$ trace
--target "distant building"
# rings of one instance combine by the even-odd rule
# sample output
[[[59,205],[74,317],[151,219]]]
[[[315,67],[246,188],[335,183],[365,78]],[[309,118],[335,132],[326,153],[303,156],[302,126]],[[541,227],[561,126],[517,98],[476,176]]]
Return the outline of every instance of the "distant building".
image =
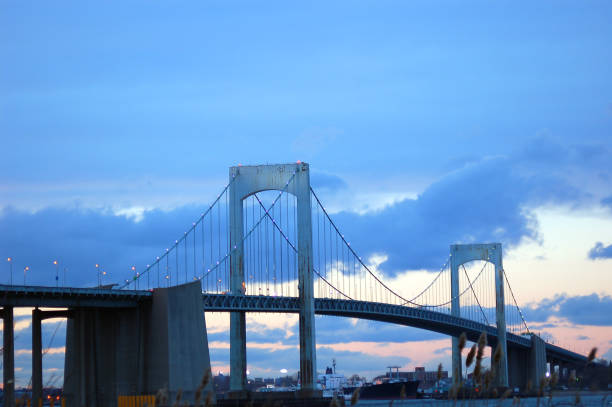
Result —
[[[215,391],[217,394],[221,394],[226,393],[229,389],[229,376],[224,376],[224,375],[220,373],[216,376],[213,376],[213,384]]]

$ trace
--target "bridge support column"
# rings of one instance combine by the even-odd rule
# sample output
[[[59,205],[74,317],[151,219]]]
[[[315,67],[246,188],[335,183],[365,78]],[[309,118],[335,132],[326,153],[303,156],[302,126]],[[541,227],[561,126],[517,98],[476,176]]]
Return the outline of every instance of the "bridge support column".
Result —
[[[451,267],[451,315],[458,317],[460,317],[459,278],[458,269],[459,265],[457,261],[459,257],[456,252],[460,249],[457,245],[451,245],[451,257],[450,261]],[[452,337],[452,374],[453,384],[456,388],[462,383],[462,357],[459,348],[459,337]]]
[[[307,396],[311,396],[316,389],[316,364],[314,291],[313,262],[311,206],[309,169],[307,164],[299,165],[297,169],[299,175],[295,180],[295,185],[297,200],[298,228],[298,284],[300,308],[299,317],[300,363],[301,391],[308,393]]]
[[[508,354],[506,328],[504,287],[505,279],[502,258],[502,249],[500,243],[495,243],[493,253],[489,253],[495,266],[495,281],[496,303],[496,318],[498,341],[498,345],[501,349],[502,354],[497,366],[497,382],[499,386],[508,387]]]
[[[530,353],[530,367],[529,378],[532,384],[532,388],[537,389],[541,380],[544,378],[547,370],[546,349],[546,343],[538,336],[532,333],[531,338],[532,347]]]
[[[15,407],[15,395],[14,391],[15,387],[14,378],[14,340],[13,317],[13,307],[7,307],[9,306],[3,308],[2,312],[3,324],[3,379],[4,407]]]
[[[41,311],[36,307],[32,312],[32,400],[34,406],[38,406],[39,400],[42,400],[42,389],[43,385],[42,380],[42,352]]]
[[[231,252],[230,257],[230,289],[233,295],[244,295],[246,290],[245,281],[244,264],[243,241],[244,237],[243,224],[243,206],[241,194],[239,190],[240,179],[234,179],[230,186],[229,197],[229,215],[229,236]],[[245,312],[230,312],[230,390],[236,398],[246,398],[246,372],[247,368],[246,349],[246,327]],[[240,174],[236,171],[230,170],[230,179],[234,178]]]
[[[529,380],[530,364],[530,350],[514,347],[508,347],[508,377],[509,387],[516,388],[525,389]]]
[[[42,355],[42,320],[50,318],[66,318],[69,312],[65,311],[42,311],[36,308],[32,312],[32,400],[38,407],[38,400],[42,400],[43,396],[43,378]]]

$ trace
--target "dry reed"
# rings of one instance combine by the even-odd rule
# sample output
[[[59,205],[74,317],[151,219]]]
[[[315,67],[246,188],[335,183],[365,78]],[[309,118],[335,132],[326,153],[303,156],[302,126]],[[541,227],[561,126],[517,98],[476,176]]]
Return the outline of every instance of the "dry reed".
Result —
[[[194,405],[195,407],[199,407],[200,405],[202,393],[203,389],[204,390],[210,379],[211,373],[211,372],[209,368],[204,374],[200,383],[196,389],[195,394],[194,401]]]
[[[352,406],[356,405],[359,399],[359,388],[356,388],[353,393],[351,397],[351,406]]]
[[[499,363],[503,355],[503,351],[500,345],[498,344],[496,347],[493,357],[494,362],[497,364]]]
[[[213,391],[209,391],[211,392],[208,392],[205,400],[205,407],[212,407],[213,403],[212,404]]]
[[[459,339],[458,344],[459,353],[461,353],[465,346],[466,345],[467,337],[465,332],[464,332],[460,335]]]
[[[473,362],[476,352],[476,344],[474,344],[471,348],[466,358],[466,368],[470,367]]]
[[[180,404],[182,397],[182,389],[179,389],[177,392],[176,399],[174,403],[173,402],[173,407],[178,407]]]

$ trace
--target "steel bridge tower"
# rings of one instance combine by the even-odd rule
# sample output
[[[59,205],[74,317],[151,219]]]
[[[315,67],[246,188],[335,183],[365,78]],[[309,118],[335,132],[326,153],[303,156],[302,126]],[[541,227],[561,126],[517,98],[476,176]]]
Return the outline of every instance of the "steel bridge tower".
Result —
[[[299,314],[300,366],[301,389],[306,392],[314,392],[316,382],[316,360],[315,337],[312,229],[309,167],[307,163],[249,166],[236,166],[230,168],[229,212],[230,224],[230,248],[231,252],[230,273],[230,288],[233,295],[245,295],[243,203],[244,199],[258,192],[269,190],[285,191],[295,196],[297,200],[298,250],[298,285],[300,309]],[[246,332],[245,311],[230,313],[230,391],[242,394],[246,388]]]
[[[496,314],[496,321],[498,340],[498,344],[501,348],[503,354],[497,367],[497,379],[500,386],[508,386],[508,368],[506,330],[504,287],[504,273],[502,261],[502,248],[501,243],[490,243],[488,244],[456,244],[450,246],[451,264],[451,315],[460,317],[460,304],[459,267],[469,261],[482,260],[494,264],[495,272]],[[458,337],[452,337],[452,369],[453,383],[458,385],[462,376],[462,361],[458,346]]]

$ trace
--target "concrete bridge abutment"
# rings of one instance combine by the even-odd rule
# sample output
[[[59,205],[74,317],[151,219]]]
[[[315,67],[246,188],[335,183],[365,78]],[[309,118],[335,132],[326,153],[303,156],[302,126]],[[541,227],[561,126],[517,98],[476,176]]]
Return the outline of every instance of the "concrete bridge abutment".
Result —
[[[170,399],[174,398],[178,390],[182,390],[184,400],[193,400],[194,393],[206,372],[210,372],[210,361],[201,293],[201,285],[198,281],[180,286],[156,289],[153,293],[152,299],[134,308],[107,309],[97,308],[76,308],[70,310],[67,328],[64,379],[64,393],[67,407],[105,407],[116,406],[118,395],[154,395],[161,389],[165,389]],[[202,394],[213,390],[211,377]]]

